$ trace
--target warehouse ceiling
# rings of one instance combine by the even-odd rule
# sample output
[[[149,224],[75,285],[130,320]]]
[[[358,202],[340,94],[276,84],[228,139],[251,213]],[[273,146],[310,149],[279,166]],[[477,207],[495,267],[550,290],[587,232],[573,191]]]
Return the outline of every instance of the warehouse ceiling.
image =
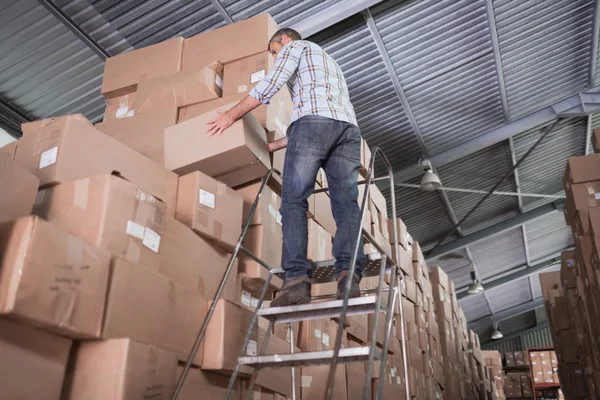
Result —
[[[325,48],[339,62],[345,73],[363,134],[371,146],[381,146],[394,166],[396,182],[418,185],[422,171],[417,162],[425,157],[431,160],[445,187],[471,191],[425,192],[406,186],[396,187],[396,206],[410,231],[429,253],[429,265],[441,265],[455,282],[471,326],[483,332],[495,321],[523,314],[533,317],[532,309],[541,306],[538,272],[555,268],[559,253],[574,244],[562,215],[563,196],[561,179],[567,158],[590,152],[590,130],[599,125],[598,100],[598,6],[595,0],[423,0],[401,1],[345,0],[53,0],[4,0],[0,23],[0,124],[16,132],[22,120],[82,112],[95,123],[103,118],[104,104],[100,91],[105,54],[114,55],[181,35],[187,37],[267,11],[282,25],[295,27]],[[454,228],[498,181],[506,176],[557,117],[565,117],[496,189],[520,195],[492,195],[456,229]],[[465,294],[473,268],[488,290],[473,297]]]

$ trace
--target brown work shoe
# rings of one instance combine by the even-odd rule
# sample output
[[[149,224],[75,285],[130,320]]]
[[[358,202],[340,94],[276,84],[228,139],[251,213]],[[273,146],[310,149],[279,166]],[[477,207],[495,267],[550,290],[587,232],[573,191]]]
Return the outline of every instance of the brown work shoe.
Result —
[[[348,277],[349,273],[347,270],[342,272],[338,278],[337,283],[338,281],[337,298],[338,300],[342,300],[344,297],[344,293],[346,286],[346,281]],[[349,298],[353,298],[360,297],[361,295],[359,284],[360,278],[354,273],[351,283]]]
[[[276,298],[276,299],[271,302],[271,307],[280,307],[305,304],[310,303],[311,299],[311,282],[309,277],[305,276],[285,282],[283,287]]]

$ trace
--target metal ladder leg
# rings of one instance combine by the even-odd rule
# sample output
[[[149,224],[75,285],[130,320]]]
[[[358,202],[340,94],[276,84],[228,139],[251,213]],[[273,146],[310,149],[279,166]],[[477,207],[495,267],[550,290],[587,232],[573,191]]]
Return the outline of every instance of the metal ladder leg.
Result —
[[[182,389],[194,359],[203,340],[208,326],[217,306],[217,303],[221,296],[227,281],[231,273],[235,260],[238,256],[241,249],[244,238],[250,225],[250,222],[255,212],[266,185],[268,181],[274,173],[281,175],[279,171],[271,168],[263,178],[256,198],[252,206],[248,217],[243,226],[243,228],[236,244],[234,252],[231,256],[228,264],[215,296],[196,338],[172,396],[170,400],[177,400]]]
[[[384,278],[387,256],[384,254],[381,261],[376,304],[376,312],[374,316],[374,328],[371,333],[371,339],[369,357],[367,364],[367,368],[364,388],[363,393],[363,400],[370,400],[371,398],[372,375],[373,371],[373,365],[375,357],[375,353],[377,348],[377,340],[378,326],[380,314],[382,294]]]
[[[383,346],[383,351],[381,359],[379,379],[376,394],[376,399],[381,400],[383,397],[384,381],[382,378],[385,374],[385,366],[389,345],[389,338],[390,338],[393,320],[394,310],[398,294],[398,288],[390,289],[388,296],[388,304],[386,310],[386,328]],[[395,267],[392,271],[392,276],[389,283],[395,282]]]
[[[297,396],[301,395],[296,393],[296,368],[292,367],[291,371],[292,381],[292,389],[291,387],[292,395],[292,400],[297,400]],[[294,355],[295,349],[295,339],[293,329],[293,322],[289,322],[290,342],[290,353]]]

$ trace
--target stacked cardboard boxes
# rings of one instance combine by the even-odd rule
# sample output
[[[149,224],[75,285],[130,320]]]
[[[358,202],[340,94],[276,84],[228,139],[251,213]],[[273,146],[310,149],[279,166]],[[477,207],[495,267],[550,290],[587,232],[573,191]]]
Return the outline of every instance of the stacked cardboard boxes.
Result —
[[[528,372],[508,372],[504,378],[504,391],[507,399],[510,399],[519,398],[517,399],[533,397],[533,394],[530,376]]]
[[[491,383],[492,391],[492,395],[494,399],[503,400],[507,398],[504,391],[505,386],[504,381],[502,358],[501,354],[497,351],[483,351],[483,356],[488,374]]]

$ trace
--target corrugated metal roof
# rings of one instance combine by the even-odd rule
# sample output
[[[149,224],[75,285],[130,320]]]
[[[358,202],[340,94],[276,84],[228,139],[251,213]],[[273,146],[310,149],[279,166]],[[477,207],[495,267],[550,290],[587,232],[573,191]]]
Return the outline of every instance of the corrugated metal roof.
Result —
[[[426,261],[429,266],[440,266],[454,283],[456,288],[461,288],[471,283],[470,276],[470,271],[472,270],[472,266],[464,249],[460,249],[456,251]]]
[[[488,290],[486,292],[491,305],[495,312],[499,312],[521,304],[532,300],[529,279],[525,277],[510,283],[509,286],[502,286]]]
[[[472,296],[460,301],[460,305],[464,311],[465,315],[469,321],[476,320],[482,318],[491,314],[491,310],[490,310],[486,301],[483,293]]]
[[[378,51],[364,20],[362,17],[354,17],[335,27],[313,36],[313,40],[321,45],[339,64],[347,80],[352,102],[355,109],[362,134],[371,147],[380,146],[395,169],[417,162],[421,156],[418,143]]]
[[[495,0],[493,2],[510,115],[511,120],[524,115],[585,88],[588,82],[591,51],[591,32],[593,24],[593,0],[568,0],[534,1]]]
[[[533,291],[534,295],[534,299],[536,299],[542,297],[541,286],[539,277],[540,273],[544,273],[549,272],[560,270],[560,264],[558,264],[554,266],[544,270],[541,272],[534,274],[530,276]]]
[[[521,227],[513,229],[477,242],[469,246],[473,259],[480,273],[482,280],[498,275],[511,270],[515,268],[526,264],[525,251]]]
[[[442,167],[437,171],[444,186],[452,188],[464,188],[488,191],[509,171],[512,165],[509,146],[507,142],[502,142]],[[466,220],[462,227],[465,234],[499,222],[515,215],[518,211],[518,202],[516,197],[492,195]],[[485,195],[449,191],[447,194],[457,219],[461,220]],[[498,190],[503,191],[517,191],[512,178],[511,178],[505,181]]]
[[[559,194],[563,192],[563,185],[562,181],[568,157],[583,155],[585,148],[585,140],[587,128],[587,118],[577,118],[564,121],[548,135],[518,168],[520,188],[523,193],[546,194]],[[536,128],[515,136],[513,140],[516,159],[519,160],[534,144],[540,138],[542,130]],[[525,210],[553,201],[551,199],[539,199],[528,197],[522,197]]]
[[[573,245],[573,238],[570,228],[566,224],[564,216],[561,212],[557,211],[529,222],[525,224],[529,249],[530,258],[532,263],[542,258],[558,254],[562,250]]]
[[[287,23],[294,19],[305,18],[310,18],[310,15],[322,7],[326,7],[338,4],[343,7],[343,0],[304,0],[300,1],[294,0],[220,0],[228,14],[236,21],[242,20],[261,13],[270,13],[281,26],[286,26]]]
[[[439,1],[424,0],[403,2],[386,2],[373,9],[374,18],[390,57],[422,133],[428,152],[435,154],[476,136],[486,130],[499,125],[504,121],[495,66],[489,34],[484,0]]]

